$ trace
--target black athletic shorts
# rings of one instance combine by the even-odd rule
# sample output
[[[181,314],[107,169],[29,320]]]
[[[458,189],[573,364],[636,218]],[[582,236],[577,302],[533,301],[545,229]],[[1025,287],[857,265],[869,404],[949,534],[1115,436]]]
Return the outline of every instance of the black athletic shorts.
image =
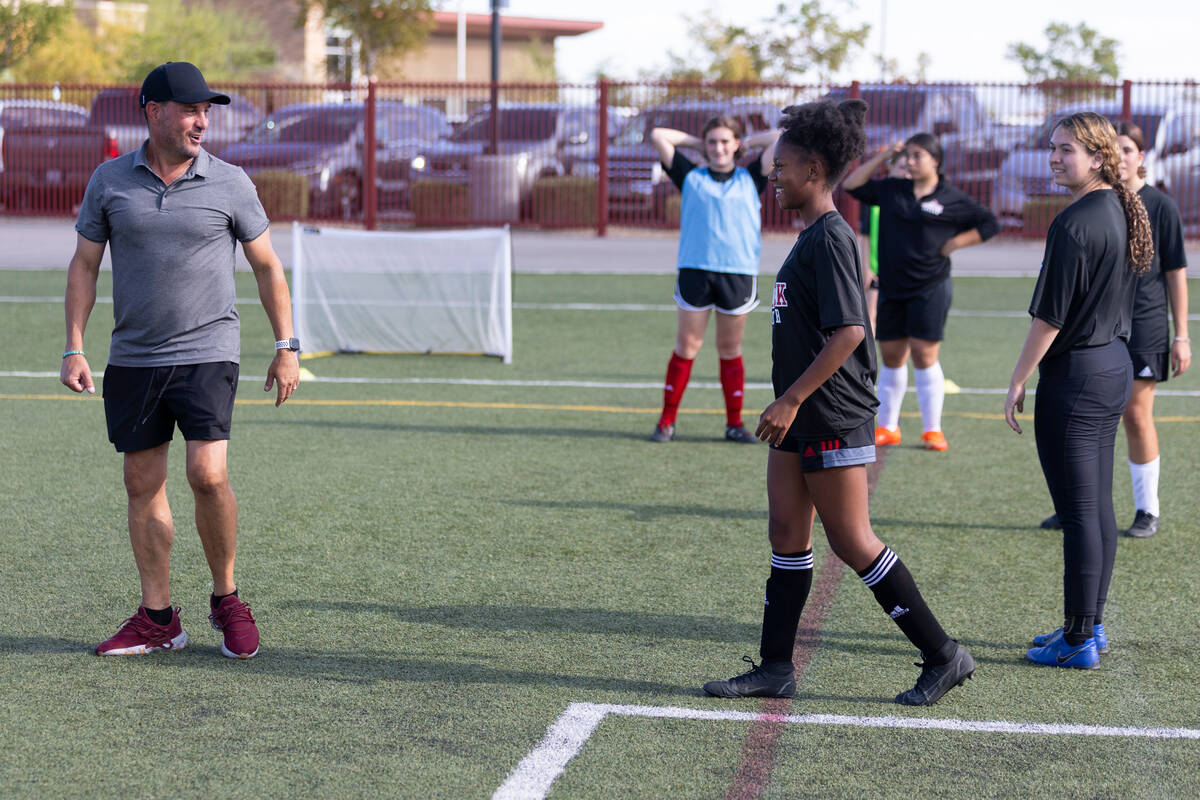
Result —
[[[794,428],[789,430],[781,444],[771,446],[780,451],[801,454],[801,472],[808,473],[827,469],[871,463],[875,461],[874,419],[852,431],[823,439],[803,439]]]
[[[1169,378],[1170,354],[1166,352],[1150,353],[1136,353],[1131,351],[1130,356],[1133,366],[1134,380],[1153,380],[1157,382],[1164,382]]]
[[[952,280],[948,279],[916,296],[902,299],[887,299],[881,295],[878,302],[875,338],[880,341],[914,338],[931,341],[941,341],[944,337],[944,332],[952,297]]]
[[[674,297],[679,308],[691,311],[702,311],[715,308],[719,312],[730,315],[741,315],[751,312],[759,303],[757,292],[757,276],[726,273],[690,268],[679,268],[677,275]]]
[[[158,367],[133,367],[106,365],[102,388],[109,439],[118,452],[134,452],[153,448],[171,440],[176,424],[187,441],[229,440],[234,401],[238,383],[239,365],[232,362],[209,363]]]

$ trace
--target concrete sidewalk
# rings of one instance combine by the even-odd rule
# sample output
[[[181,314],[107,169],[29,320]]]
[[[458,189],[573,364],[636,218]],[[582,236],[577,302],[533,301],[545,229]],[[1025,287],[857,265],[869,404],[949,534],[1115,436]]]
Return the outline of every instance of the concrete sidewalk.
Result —
[[[607,237],[597,237],[593,233],[513,230],[514,268],[517,273],[618,273],[671,274],[674,270],[678,234],[674,231],[649,231],[637,229],[613,229]],[[0,269],[65,269],[74,249],[76,236],[72,220],[64,218],[26,218],[0,217]],[[954,275],[1017,277],[1035,276],[1039,270],[1044,244],[1042,240],[1002,237],[953,255]],[[773,274],[788,253],[796,236],[785,233],[764,234],[761,265],[764,273]],[[278,223],[271,226],[271,239],[285,267],[291,266],[291,223]],[[1200,264],[1200,242],[1190,242],[1187,253],[1190,264]],[[239,268],[249,269],[238,250]],[[103,267],[111,268],[107,249]]]

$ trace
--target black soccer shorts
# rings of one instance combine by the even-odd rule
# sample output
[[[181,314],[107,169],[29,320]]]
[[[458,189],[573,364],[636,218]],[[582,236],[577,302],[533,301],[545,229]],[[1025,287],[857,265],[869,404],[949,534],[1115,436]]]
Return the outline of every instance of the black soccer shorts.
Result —
[[[109,439],[118,452],[134,452],[153,448],[171,440],[176,424],[187,441],[229,440],[240,365],[232,362],[214,362],[200,364],[151,367],[106,366],[102,388]]]
[[[730,315],[740,315],[748,313],[758,306],[757,285],[757,276],[718,272],[692,268],[679,268],[677,275],[674,298],[679,308],[690,311],[703,311],[715,308],[718,312]]]

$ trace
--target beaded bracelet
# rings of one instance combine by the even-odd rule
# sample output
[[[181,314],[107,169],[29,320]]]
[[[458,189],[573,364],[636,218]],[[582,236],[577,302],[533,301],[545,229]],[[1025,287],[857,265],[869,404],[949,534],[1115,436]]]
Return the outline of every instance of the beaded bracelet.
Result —
[[[85,352],[82,350],[68,350],[63,353],[64,360],[67,356],[77,355],[85,355]]]

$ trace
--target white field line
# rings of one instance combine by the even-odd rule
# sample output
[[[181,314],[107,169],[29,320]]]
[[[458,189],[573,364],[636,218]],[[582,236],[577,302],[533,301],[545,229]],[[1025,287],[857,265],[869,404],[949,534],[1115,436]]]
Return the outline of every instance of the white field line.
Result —
[[[895,717],[891,716],[873,717],[819,714],[794,714],[783,716],[749,712],[708,710],[674,707],[580,703],[570,705],[551,726],[544,737],[517,766],[492,796],[493,800],[540,800],[546,797],[554,781],[561,775],[572,758],[578,754],[600,723],[608,715],[714,721],[734,721],[752,723],[761,720],[782,721],[787,724],[951,731],[963,733],[995,733],[1025,735],[1071,736],[1200,740],[1200,729],[1180,728],[1146,728],[1130,726],[1105,726],[1056,723],[1041,723]]]
[[[662,388],[662,382],[623,382],[483,379],[449,378],[379,378],[357,377],[315,377],[304,379],[304,383],[384,385],[445,385],[540,388],[617,389],[658,390]],[[58,378],[60,373],[47,371],[28,371],[10,370],[0,372],[0,378]],[[979,388],[961,387],[959,394],[990,395],[1006,395],[1007,388]],[[1200,390],[1156,389],[1156,396],[1200,397]],[[710,389],[721,389],[720,382],[690,381],[687,388]],[[747,382],[745,386],[746,390],[771,390],[773,385],[767,383]],[[240,375],[240,381],[264,381],[266,376]],[[103,371],[92,372],[94,377],[103,377]],[[911,394],[917,392],[914,386],[905,390]],[[1032,389],[1028,394],[1032,397],[1037,392]]]
[[[579,311],[636,311],[673,312],[678,308],[673,304],[599,303],[530,303],[514,302],[512,306],[514,310],[540,310],[551,311],[556,310]],[[950,309],[949,316],[984,318],[1026,318],[1030,315],[1025,311]],[[0,303],[39,303],[62,304],[63,296],[0,296]],[[239,305],[259,305],[261,301],[256,298],[237,298],[235,302]],[[112,297],[97,297],[95,302],[112,304]],[[761,305],[755,312],[760,313],[770,312],[770,308]],[[1200,314],[1189,314],[1189,321],[1200,321]],[[381,301],[362,301],[366,304],[388,304]]]

